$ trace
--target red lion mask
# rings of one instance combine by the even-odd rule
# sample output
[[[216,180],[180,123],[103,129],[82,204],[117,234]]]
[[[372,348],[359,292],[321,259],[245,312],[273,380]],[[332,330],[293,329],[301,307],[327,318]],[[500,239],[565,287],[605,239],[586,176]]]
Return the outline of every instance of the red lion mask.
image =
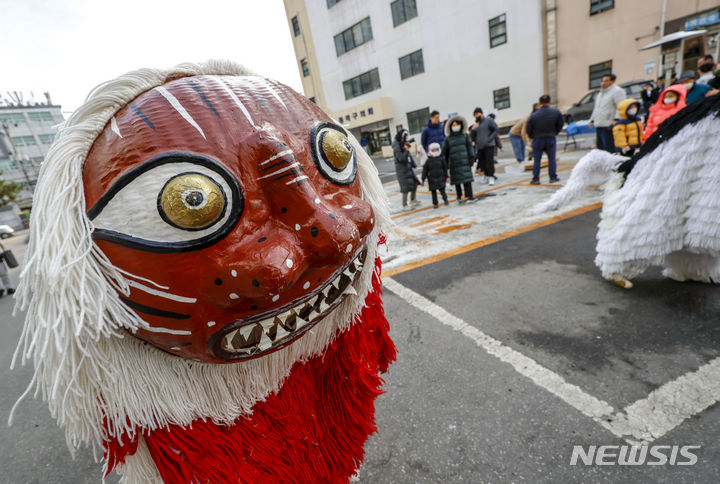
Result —
[[[374,402],[382,382],[377,373],[386,371],[395,354],[381,306],[377,248],[388,212],[374,166],[352,135],[304,97],[274,81],[248,75],[240,66],[212,61],[204,65],[183,65],[171,71],[140,70],[100,87],[62,129],[46,161],[36,199],[26,273],[20,288],[20,304],[28,309],[23,357],[34,357],[39,387],[46,389],[51,410],[66,427],[69,443],[98,442],[106,448],[107,470],[120,469],[126,481],[205,482],[345,482],[360,467],[365,439],[374,429]],[[67,237],[68,253],[49,246],[64,217],[64,206],[78,228]],[[46,309],[32,310],[43,298],[43,286],[61,284]],[[71,319],[62,335],[52,325],[52,306]],[[57,351],[37,352],[38,345],[55,338]],[[82,187],[78,192],[67,191],[68,179]],[[60,263],[66,274],[51,273]]]

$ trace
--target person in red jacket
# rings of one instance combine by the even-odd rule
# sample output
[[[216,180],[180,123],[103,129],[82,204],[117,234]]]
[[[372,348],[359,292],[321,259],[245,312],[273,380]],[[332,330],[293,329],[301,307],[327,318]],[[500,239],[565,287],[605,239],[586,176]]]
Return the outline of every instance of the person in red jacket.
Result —
[[[644,139],[647,140],[665,120],[675,114],[686,106],[686,101],[687,89],[682,85],[672,85],[661,93],[656,103],[650,109],[644,133]]]

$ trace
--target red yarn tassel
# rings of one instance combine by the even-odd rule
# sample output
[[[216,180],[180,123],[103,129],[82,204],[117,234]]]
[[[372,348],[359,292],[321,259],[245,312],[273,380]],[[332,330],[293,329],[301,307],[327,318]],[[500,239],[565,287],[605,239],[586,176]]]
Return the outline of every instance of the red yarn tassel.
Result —
[[[240,417],[229,427],[202,420],[196,421],[189,427],[172,426],[144,434],[149,451],[164,481],[168,483],[268,483],[273,482],[322,483],[346,483],[360,465],[364,456],[364,443],[375,430],[375,399],[382,393],[379,372],[385,372],[396,356],[396,349],[389,335],[389,325],[384,315],[381,297],[380,262],[378,257],[371,290],[365,301],[365,306],[349,329],[338,336],[322,356],[295,365],[281,389],[255,405],[251,415]],[[109,470],[125,460],[136,448],[106,443]]]

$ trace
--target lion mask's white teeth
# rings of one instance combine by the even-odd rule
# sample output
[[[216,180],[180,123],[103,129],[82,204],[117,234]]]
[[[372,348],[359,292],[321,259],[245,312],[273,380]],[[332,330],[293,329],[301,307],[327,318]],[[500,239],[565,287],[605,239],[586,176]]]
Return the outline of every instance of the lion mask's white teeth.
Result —
[[[269,349],[276,343],[306,327],[321,317],[330,309],[335,307],[347,296],[358,296],[357,292],[353,285],[362,271],[363,266],[360,257],[356,257],[345,270],[328,283],[320,292],[308,300],[288,310],[258,322],[245,325],[230,332],[223,337],[223,347],[226,351],[238,354],[255,355]]]

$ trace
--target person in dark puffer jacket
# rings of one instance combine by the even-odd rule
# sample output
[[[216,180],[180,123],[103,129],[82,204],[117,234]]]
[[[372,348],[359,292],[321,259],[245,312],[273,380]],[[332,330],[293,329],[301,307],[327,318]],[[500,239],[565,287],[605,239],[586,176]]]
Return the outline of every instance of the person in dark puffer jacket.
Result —
[[[458,115],[452,117],[446,122],[445,129],[446,137],[442,149],[442,155],[446,159],[449,170],[450,178],[451,183],[455,185],[458,203],[462,204],[468,201],[474,202],[476,200],[473,195],[472,186],[473,177],[471,167],[474,160],[473,155],[473,149],[468,134],[466,134],[467,126],[467,122],[464,117]],[[466,199],[462,200],[462,191],[464,187]]]
[[[440,144],[436,143],[430,143],[428,151],[428,158],[423,167],[422,178],[422,184],[428,179],[428,187],[431,191],[433,205],[436,210],[439,206],[437,192],[439,191],[444,201],[445,205],[449,204],[448,198],[445,189],[446,181],[448,177],[448,173],[446,161],[442,156],[442,150]]]
[[[392,144],[394,154],[396,174],[402,196],[402,206],[404,211],[409,210],[408,199],[408,192],[410,195],[410,200],[409,204],[415,206],[421,204],[416,198],[416,188],[420,184],[414,171],[417,166],[409,151],[410,145],[408,138],[408,131],[403,129],[398,132]]]

